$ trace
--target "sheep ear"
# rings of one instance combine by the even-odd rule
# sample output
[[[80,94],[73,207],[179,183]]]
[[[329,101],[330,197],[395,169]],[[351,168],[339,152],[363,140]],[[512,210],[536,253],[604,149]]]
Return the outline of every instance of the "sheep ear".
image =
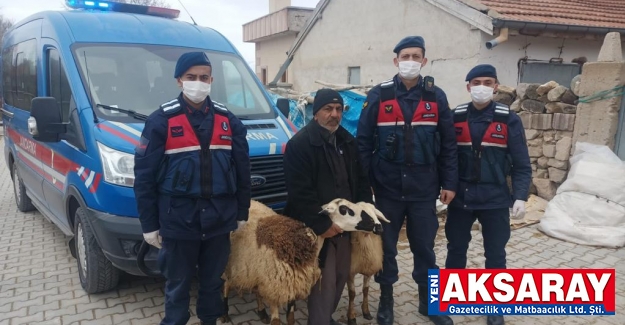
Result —
[[[376,216],[378,219],[383,221],[387,223],[390,223],[390,219],[389,221],[378,209],[374,207]]]
[[[365,202],[359,202],[358,205],[359,205],[365,210],[367,210],[375,212],[375,215],[378,219],[387,223],[390,223],[390,220],[387,219],[382,213],[382,212],[377,209],[374,204],[369,203]]]

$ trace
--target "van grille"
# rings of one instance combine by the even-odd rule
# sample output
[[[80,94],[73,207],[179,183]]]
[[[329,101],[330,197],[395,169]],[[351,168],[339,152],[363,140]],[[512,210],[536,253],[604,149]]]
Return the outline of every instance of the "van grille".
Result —
[[[246,129],[250,130],[261,129],[274,129],[278,127],[276,125],[272,123],[267,123],[269,124],[252,124],[246,125]]]
[[[261,176],[265,178],[266,182],[259,186],[253,186],[251,190],[252,199],[256,200],[268,205],[285,202],[287,193],[286,190],[285,180],[283,164],[283,155],[272,155],[268,156],[264,156],[250,157],[251,165],[251,173],[252,177],[257,176]]]

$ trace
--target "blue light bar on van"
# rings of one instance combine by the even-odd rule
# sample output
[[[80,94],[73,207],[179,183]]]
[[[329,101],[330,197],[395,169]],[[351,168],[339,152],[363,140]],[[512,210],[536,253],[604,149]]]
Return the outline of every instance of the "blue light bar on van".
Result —
[[[156,16],[167,18],[179,18],[180,10],[159,7],[138,5],[123,3],[109,1],[87,0],[66,0],[67,6],[74,9],[81,9],[105,11],[125,12],[127,13],[142,14]]]

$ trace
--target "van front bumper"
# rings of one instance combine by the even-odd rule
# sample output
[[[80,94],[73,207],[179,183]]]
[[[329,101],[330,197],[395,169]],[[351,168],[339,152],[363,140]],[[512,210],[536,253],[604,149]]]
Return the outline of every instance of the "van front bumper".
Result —
[[[137,254],[143,239],[142,231],[139,219],[135,217],[118,216],[91,209],[88,209],[88,219],[100,246],[107,259],[116,267],[130,274],[143,276],[145,275],[139,268],[137,262]],[[145,257],[145,264],[151,270],[158,272],[157,260],[158,254],[158,250],[150,245],[150,249]]]

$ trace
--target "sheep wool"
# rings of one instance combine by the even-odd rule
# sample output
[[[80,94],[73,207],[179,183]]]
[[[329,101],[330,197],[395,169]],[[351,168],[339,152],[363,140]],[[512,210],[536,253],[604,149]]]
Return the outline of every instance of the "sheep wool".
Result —
[[[276,215],[276,212],[264,204],[254,200],[251,200],[250,204],[249,213],[250,218],[254,219],[258,219],[270,216]]]
[[[347,312],[348,325],[356,324],[356,315],[354,310],[355,290],[355,277],[358,273],[363,275],[363,287],[362,291],[363,297],[361,308],[363,317],[368,320],[372,320],[373,318],[369,310],[369,305],[368,301],[369,293],[369,284],[371,277],[382,270],[383,262],[383,252],[382,239],[379,235],[361,232],[353,232],[351,235],[351,263],[350,272],[347,284],[348,288],[349,300]],[[370,215],[376,215],[378,219],[388,222],[381,212],[375,208],[372,204],[361,202],[356,203],[363,211]]]
[[[314,283],[320,278],[321,272],[317,259],[323,240],[317,237],[312,230],[299,221],[277,214],[273,210],[257,202],[251,205],[249,219],[245,226],[231,234],[231,252],[224,276],[226,283],[224,288],[226,296],[229,289],[235,290],[240,294],[244,292],[255,292],[258,300],[258,313],[262,319],[267,317],[264,307],[264,303],[271,308],[272,324],[279,324],[279,319],[273,319],[279,308],[293,301],[307,298]]]
[[[351,256],[351,275],[362,274],[368,276],[373,276],[382,269],[383,259],[382,244],[382,240],[381,236],[362,232],[353,232],[351,238],[352,249]]]

